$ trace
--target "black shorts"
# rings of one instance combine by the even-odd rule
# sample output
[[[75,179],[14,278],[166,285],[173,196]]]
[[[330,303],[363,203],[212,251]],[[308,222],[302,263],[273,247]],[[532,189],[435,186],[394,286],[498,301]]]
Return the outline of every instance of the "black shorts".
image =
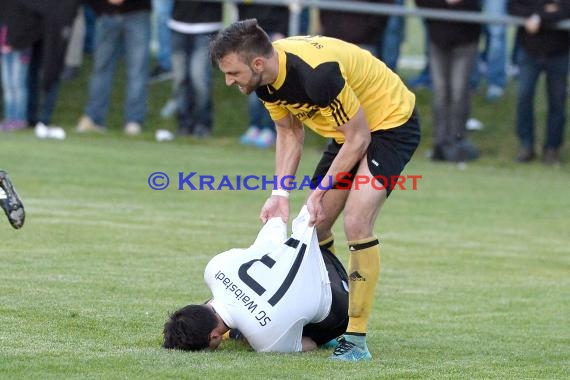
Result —
[[[348,279],[346,271],[336,256],[326,248],[321,248],[322,255],[327,269],[330,282],[332,297],[331,308],[327,317],[321,322],[305,325],[303,329],[303,335],[312,339],[317,345],[321,345],[343,334],[346,330],[348,323]]]
[[[371,173],[380,183],[379,188],[385,187],[388,195],[395,186],[394,179],[399,176],[417,148],[420,140],[420,123],[415,109],[410,118],[401,126],[385,130],[379,130],[371,133],[371,141],[367,151],[368,166]],[[342,145],[332,139],[316,168],[311,181],[311,187],[316,188],[322,180],[322,188],[330,187],[330,179],[325,178],[326,174]],[[354,178],[358,168],[358,163],[351,171],[342,177],[343,181],[335,185],[334,189],[350,189],[352,182],[350,178]]]

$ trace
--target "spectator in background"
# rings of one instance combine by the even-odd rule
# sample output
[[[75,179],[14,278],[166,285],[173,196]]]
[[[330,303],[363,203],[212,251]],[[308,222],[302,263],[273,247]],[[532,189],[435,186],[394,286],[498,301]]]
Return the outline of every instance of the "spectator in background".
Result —
[[[151,72],[150,75],[150,79],[152,82],[172,78],[172,65],[171,58],[172,52],[171,45],[171,30],[168,23],[172,16],[174,0],[152,0],[152,10],[156,17],[155,21],[156,29],[157,50],[156,55],[157,64]]]
[[[51,123],[51,119],[57,102],[60,78],[65,54],[69,38],[71,26],[79,5],[79,0],[16,0],[17,6],[13,15],[5,21],[9,32],[8,42],[13,49],[31,48],[31,52],[28,76],[28,94],[27,117],[29,125],[44,128]],[[2,1],[3,8],[11,1]]]
[[[388,20],[385,30],[382,36],[380,37],[377,50],[381,59],[392,71],[396,71],[399,58],[401,45],[405,38],[405,17],[401,16],[391,15]],[[404,0],[395,0],[395,5],[404,6]]]
[[[384,35],[384,31],[388,22],[388,16],[379,14],[351,13],[345,11],[327,10],[320,10],[320,21],[323,35],[340,39],[356,44],[368,50],[377,57],[382,51],[376,51],[376,47],[380,38]],[[394,4],[395,0],[372,0],[373,3],[379,3]]]
[[[485,48],[481,55],[481,66],[483,67],[482,74],[487,80],[486,100],[493,101],[503,98],[507,81],[507,74],[506,70],[507,58],[507,24],[490,23],[484,26]],[[483,0],[483,9],[484,13],[490,16],[502,16],[506,15],[506,6],[507,0]]]
[[[526,0],[508,0],[508,10],[510,14],[527,18],[524,25],[517,30],[520,43],[517,60],[519,67],[516,119],[517,132],[521,146],[517,158],[518,162],[530,162],[536,157],[534,127],[535,122],[534,105],[534,100],[538,78],[543,71],[546,75],[546,87],[548,108],[546,122],[546,138],[543,145],[543,162],[548,165],[560,165],[560,148],[562,144],[566,120],[566,109],[570,39],[569,32],[565,30],[558,30],[551,28],[556,22],[570,17],[570,1]]]
[[[433,19],[426,20],[429,37],[429,61],[431,73],[433,96],[433,145],[432,160],[439,161],[464,162],[478,158],[478,151],[466,137],[466,123],[469,117],[471,104],[470,77],[477,58],[479,40],[481,28],[479,24],[456,21],[452,22]],[[476,11],[481,11],[479,0],[415,0],[419,7],[451,10]]]
[[[222,4],[214,2],[175,0],[172,17],[168,24],[172,31],[171,39],[172,43],[173,91],[175,100],[179,134],[186,135],[193,135],[200,138],[209,136],[212,132],[213,120],[212,87],[212,67],[209,56],[209,43],[210,35],[218,31],[222,25]]]
[[[23,18],[28,18],[29,22],[33,23],[35,19],[33,14],[23,9],[18,10],[19,6],[15,0],[5,0],[0,10],[0,49],[1,73],[3,93],[4,113],[4,119],[0,125],[0,130],[5,131],[12,131],[22,129],[27,127],[28,84],[27,85],[30,57],[30,47],[25,47],[26,43],[21,44],[19,48],[12,46],[8,41],[8,37],[12,31],[8,29],[7,20],[15,17],[19,17],[20,21],[28,23]],[[22,13],[18,16],[18,12]]]
[[[244,20],[253,18],[257,19],[259,24],[268,34],[273,41],[283,38],[288,35],[289,19],[290,15],[288,7],[284,6],[279,6],[255,4],[239,3],[238,8],[239,19]],[[245,145],[253,145],[259,148],[269,148],[274,145],[276,136],[274,124],[265,108],[253,91],[248,97],[249,126],[245,133],[240,137],[240,142]]]
[[[87,0],[97,14],[96,29],[96,44],[94,54],[94,66],[91,76],[88,100],[85,111],[78,124],[77,131],[81,133],[86,132],[105,131],[104,124],[108,111],[114,75],[119,58],[124,54],[126,62],[125,66],[127,77],[127,88],[124,109],[124,132],[128,135],[139,135],[146,116],[149,72],[151,23],[150,18],[151,5],[149,0]]]
[[[430,65],[429,58],[430,53],[429,52],[429,34],[426,19],[422,19],[422,28],[424,32],[424,49],[423,53],[425,60],[424,66],[423,67],[418,75],[408,81],[408,86],[413,89],[425,88],[431,90],[432,86]]]
[[[84,10],[85,27],[86,27],[85,33],[84,48],[84,53],[88,54],[92,54],[94,50],[95,40],[95,32],[96,16],[95,12],[91,6],[84,1],[82,6]]]
[[[84,45],[85,41],[86,29],[85,13],[83,7],[80,7],[75,18],[72,27],[70,40],[66,52],[64,69],[61,76],[61,80],[72,80],[79,74],[79,70],[83,60]]]
[[[519,72],[518,59],[520,47],[520,34],[516,33],[512,44],[512,48],[509,56],[510,62],[508,69],[508,76],[513,78],[518,79]]]

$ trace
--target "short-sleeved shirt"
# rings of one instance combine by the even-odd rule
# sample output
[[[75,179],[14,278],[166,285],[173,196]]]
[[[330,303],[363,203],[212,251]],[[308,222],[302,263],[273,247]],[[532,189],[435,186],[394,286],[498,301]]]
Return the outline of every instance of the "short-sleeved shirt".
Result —
[[[319,135],[329,138],[333,138],[339,143],[344,143],[344,135],[336,129],[355,116],[361,106],[364,110],[370,131],[393,128],[403,125],[410,117],[415,107],[415,96],[405,85],[400,78],[383,63],[369,52],[355,45],[337,39],[320,36],[297,36],[275,41],[273,45],[278,55],[279,69],[276,81],[272,84],[259,87],[256,92],[270,113],[273,120],[279,120],[291,113]]]
[[[310,246],[295,238],[295,229],[291,238],[287,238],[285,223],[279,218],[273,218],[265,224],[253,245],[246,249],[233,249],[217,255],[209,262],[206,268],[204,278],[213,295],[211,305],[229,328],[238,328],[252,347],[258,352],[294,352],[302,350],[301,342],[303,326],[321,321],[327,317],[331,307],[331,290],[329,277],[313,230],[314,240]]]

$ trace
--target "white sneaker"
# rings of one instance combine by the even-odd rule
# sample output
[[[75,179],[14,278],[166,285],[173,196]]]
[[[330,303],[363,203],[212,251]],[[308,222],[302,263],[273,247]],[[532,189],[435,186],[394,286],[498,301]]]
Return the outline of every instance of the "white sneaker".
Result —
[[[48,138],[49,130],[48,126],[41,122],[39,122],[35,125],[34,132],[36,137],[40,139],[44,139]]]
[[[124,133],[129,136],[133,136],[140,135],[142,130],[142,128],[140,124],[135,122],[129,122],[125,125],[124,129]]]
[[[484,125],[480,120],[473,118],[469,118],[466,123],[466,129],[469,131],[478,131],[484,129]]]
[[[45,138],[51,139],[64,140],[66,137],[66,133],[64,129],[60,127],[52,126],[54,127],[46,126],[43,122],[38,122],[35,126],[34,130],[34,134],[35,134],[37,138],[42,139],[47,139]]]
[[[102,126],[96,124],[89,116],[85,115],[83,115],[79,121],[77,127],[76,126],[76,131],[80,133],[99,132],[104,132],[105,128]]]
[[[164,129],[159,129],[155,131],[155,137],[156,141],[160,142],[167,141],[172,141],[174,138],[174,134],[168,130]]]
[[[66,133],[64,129],[60,127],[54,126],[50,127],[48,127],[48,132],[47,137],[53,139],[60,140],[64,140],[66,137]]]

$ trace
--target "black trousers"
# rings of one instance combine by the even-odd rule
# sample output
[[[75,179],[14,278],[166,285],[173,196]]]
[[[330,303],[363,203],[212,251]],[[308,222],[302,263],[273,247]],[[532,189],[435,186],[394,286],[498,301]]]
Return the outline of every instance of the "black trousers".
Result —
[[[306,325],[303,330],[303,335],[312,339],[317,345],[321,345],[343,334],[346,330],[348,323],[348,279],[346,271],[336,256],[326,248],[321,248],[322,255],[327,269],[330,282],[332,297],[331,309],[328,315],[323,321]]]

